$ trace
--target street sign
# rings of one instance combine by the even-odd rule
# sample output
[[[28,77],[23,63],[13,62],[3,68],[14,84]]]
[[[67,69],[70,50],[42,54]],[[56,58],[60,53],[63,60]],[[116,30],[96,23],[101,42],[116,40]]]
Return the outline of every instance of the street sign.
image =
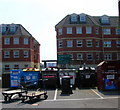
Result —
[[[70,55],[59,55],[57,56],[58,64],[69,64],[70,63],[70,59],[71,59]]]

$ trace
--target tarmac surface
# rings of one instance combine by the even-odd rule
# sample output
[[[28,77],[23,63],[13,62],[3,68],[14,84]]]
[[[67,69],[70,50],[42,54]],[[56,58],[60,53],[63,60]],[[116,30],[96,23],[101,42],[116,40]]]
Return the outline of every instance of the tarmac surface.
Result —
[[[37,100],[36,99],[32,102],[31,102],[28,100],[26,100],[23,104],[20,99],[19,100],[17,95],[16,95],[12,97],[12,101],[10,102],[5,102],[3,99],[3,95],[2,98],[0,101],[1,105],[2,103],[2,108],[110,108],[120,108],[120,92],[118,91],[100,91],[96,88],[81,88],[83,89],[75,88],[77,89],[73,90],[73,94],[61,94],[61,90],[59,89],[48,89],[47,91],[48,97],[45,101],[42,96],[41,99]],[[32,89],[31,91],[33,91]]]

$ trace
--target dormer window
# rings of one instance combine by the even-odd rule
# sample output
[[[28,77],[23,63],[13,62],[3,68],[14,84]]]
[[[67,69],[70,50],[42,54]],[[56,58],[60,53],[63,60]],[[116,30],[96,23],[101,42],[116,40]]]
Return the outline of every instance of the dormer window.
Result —
[[[2,33],[6,32],[6,25],[4,24],[2,24],[2,30],[1,28],[2,32]]]
[[[2,32],[2,25],[0,25],[0,35]]]
[[[103,15],[101,18],[101,23],[104,24],[109,24],[110,22],[109,21],[109,17],[107,15]]]
[[[16,31],[16,25],[15,24],[11,24],[10,27],[10,32],[13,33]]]
[[[85,14],[81,14],[79,15],[81,24],[83,21],[83,23],[86,22],[86,15]]]
[[[71,22],[72,23],[76,23],[77,21],[77,15],[76,14],[72,14],[70,18]]]

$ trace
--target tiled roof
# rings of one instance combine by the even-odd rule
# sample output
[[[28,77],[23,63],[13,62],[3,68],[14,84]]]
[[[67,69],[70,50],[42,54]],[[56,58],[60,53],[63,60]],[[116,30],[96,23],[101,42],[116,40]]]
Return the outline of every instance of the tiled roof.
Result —
[[[1,31],[0,31],[2,34],[2,36],[24,36],[33,37],[35,41],[35,43],[39,43],[38,44],[40,43],[27,31],[21,24],[2,24],[1,26],[0,24],[0,29]],[[13,25],[16,27],[16,28],[14,32],[11,32],[10,30],[10,26]],[[6,27],[6,31],[4,32],[2,32],[2,28],[4,25]]]
[[[72,23],[70,22],[70,18],[72,14],[70,15],[68,15],[65,17],[55,26],[56,28],[66,26],[75,26],[79,25],[77,26],[87,25],[91,25],[104,26],[117,27],[119,23],[119,17],[117,16],[108,16],[108,17],[110,21],[110,23],[108,24],[101,24],[100,18],[103,16],[92,16],[85,14],[86,16],[86,22],[84,23],[80,23],[78,19],[78,22],[74,23]],[[78,16],[80,15],[75,14]]]
[[[3,37],[5,34],[5,36],[8,35],[14,35],[14,36],[18,35],[22,36],[20,35],[29,36],[33,36],[20,24],[12,24],[15,25],[16,28],[14,32],[11,32],[10,29],[11,24],[2,24],[2,26],[5,25],[6,27],[6,31],[4,32],[2,32]]]

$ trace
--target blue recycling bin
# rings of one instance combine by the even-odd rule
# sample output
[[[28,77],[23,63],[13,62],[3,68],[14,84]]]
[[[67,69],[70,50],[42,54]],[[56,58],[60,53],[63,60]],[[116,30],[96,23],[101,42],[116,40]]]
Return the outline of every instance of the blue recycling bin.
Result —
[[[24,81],[27,87],[28,86],[38,86],[40,78],[40,71],[39,70],[35,70],[25,69],[23,71],[22,77],[24,77]]]
[[[22,74],[22,70],[11,70],[10,73],[10,87],[20,87],[21,78]]]

